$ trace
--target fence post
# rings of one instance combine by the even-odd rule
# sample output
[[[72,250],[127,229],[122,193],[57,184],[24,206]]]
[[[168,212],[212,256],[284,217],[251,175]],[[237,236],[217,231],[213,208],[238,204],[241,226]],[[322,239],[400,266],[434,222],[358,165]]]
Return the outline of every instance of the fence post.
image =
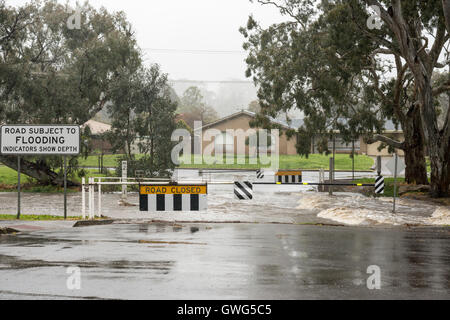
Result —
[[[86,202],[85,195],[85,177],[82,177],[82,186],[81,190],[82,204],[81,203],[82,209],[82,219],[84,220],[86,219],[86,215],[85,200]]]
[[[331,185],[334,181],[334,158],[330,158],[329,169],[329,181]],[[330,196],[333,195],[333,188],[330,184],[329,189],[329,194]]]
[[[99,177],[98,192],[98,217],[101,218],[102,216],[102,198],[101,200],[102,193],[101,188],[100,179]]]
[[[320,183],[324,183],[325,181],[325,177],[324,170],[325,169],[321,168],[319,174],[319,181]],[[324,192],[324,186],[322,185],[320,186],[319,187],[320,192]]]
[[[127,161],[122,161],[122,177],[121,182],[127,182]],[[122,184],[122,200],[127,200],[127,186],[126,184]]]
[[[95,177],[92,177],[92,219],[95,219]]]
[[[93,218],[93,202],[92,198],[93,194],[93,178],[91,177],[89,177],[89,186],[88,190],[89,196],[88,203],[89,201],[89,220],[92,220]]]

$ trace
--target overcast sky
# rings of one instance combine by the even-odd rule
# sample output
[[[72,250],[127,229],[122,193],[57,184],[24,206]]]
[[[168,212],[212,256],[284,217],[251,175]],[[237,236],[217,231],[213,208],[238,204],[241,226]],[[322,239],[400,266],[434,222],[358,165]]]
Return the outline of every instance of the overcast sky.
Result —
[[[169,73],[170,79],[215,80],[225,80],[236,79],[245,80],[245,54],[242,48],[243,38],[238,29],[246,24],[248,16],[253,13],[255,17],[265,25],[281,21],[281,16],[276,8],[261,5],[244,0],[89,0],[90,4],[97,8],[104,6],[110,11],[124,11],[136,31],[139,46],[146,51],[146,63],[155,62],[161,64],[163,71]],[[20,5],[29,1],[23,0],[5,0],[9,5]],[[227,53],[207,52],[192,52],[188,50],[195,50],[232,51]],[[76,2],[71,0],[70,5],[75,6]]]

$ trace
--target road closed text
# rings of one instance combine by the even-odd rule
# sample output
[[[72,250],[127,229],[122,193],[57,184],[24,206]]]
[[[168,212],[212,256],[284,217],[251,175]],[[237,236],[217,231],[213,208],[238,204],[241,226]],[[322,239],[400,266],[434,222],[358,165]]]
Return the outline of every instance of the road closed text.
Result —
[[[161,194],[159,195],[170,194],[207,194],[207,185],[188,185],[168,186],[155,186],[141,186],[140,193],[142,195]]]

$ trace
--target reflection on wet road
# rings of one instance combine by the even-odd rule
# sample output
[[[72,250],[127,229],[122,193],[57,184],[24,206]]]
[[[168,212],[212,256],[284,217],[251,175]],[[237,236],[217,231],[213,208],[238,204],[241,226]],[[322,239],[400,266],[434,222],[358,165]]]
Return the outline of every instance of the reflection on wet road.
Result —
[[[299,226],[291,225],[229,224],[120,224],[83,228],[69,228],[58,231],[43,231],[0,237],[0,299],[17,298],[47,299],[76,298],[135,299],[304,299],[323,298],[327,299],[430,298],[450,299],[450,232],[448,228],[399,229]],[[381,290],[369,290],[366,285],[369,265],[378,265],[381,270]],[[66,283],[69,276],[66,272],[68,266],[81,267],[81,290],[67,290]]]

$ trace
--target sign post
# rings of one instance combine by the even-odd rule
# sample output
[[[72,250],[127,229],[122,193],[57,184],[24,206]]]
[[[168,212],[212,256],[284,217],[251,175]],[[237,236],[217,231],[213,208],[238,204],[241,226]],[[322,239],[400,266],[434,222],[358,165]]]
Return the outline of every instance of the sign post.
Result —
[[[127,161],[122,161],[122,183],[127,182],[127,173],[128,169],[127,166]],[[127,199],[127,186],[126,184],[122,184],[122,200],[126,201]]]
[[[20,160],[21,162],[20,156],[18,156],[18,171],[17,169],[18,175],[18,204],[17,217],[18,221],[20,219],[21,211],[21,205],[20,201],[21,201],[20,197],[21,193],[21,179],[20,181],[21,175],[21,165]]]
[[[64,219],[67,219],[67,156],[64,156]]]
[[[394,181],[394,190],[393,207],[393,213],[395,213],[396,209],[396,194],[397,178],[398,160],[398,156],[396,152],[394,156],[395,158],[395,164]]]
[[[21,214],[20,195],[20,189],[21,157],[26,156],[31,156],[60,155],[64,157],[64,217],[67,218],[67,156],[77,156],[80,152],[80,126],[76,125],[3,125],[0,129],[0,154],[7,155],[18,155],[18,209],[17,217],[19,220]]]
[[[393,157],[386,165],[387,169],[394,175],[394,185],[393,206],[393,213],[397,212],[396,211],[396,207],[397,187],[397,178],[399,174],[405,170],[406,166],[403,160],[399,159],[397,153],[395,153]]]

